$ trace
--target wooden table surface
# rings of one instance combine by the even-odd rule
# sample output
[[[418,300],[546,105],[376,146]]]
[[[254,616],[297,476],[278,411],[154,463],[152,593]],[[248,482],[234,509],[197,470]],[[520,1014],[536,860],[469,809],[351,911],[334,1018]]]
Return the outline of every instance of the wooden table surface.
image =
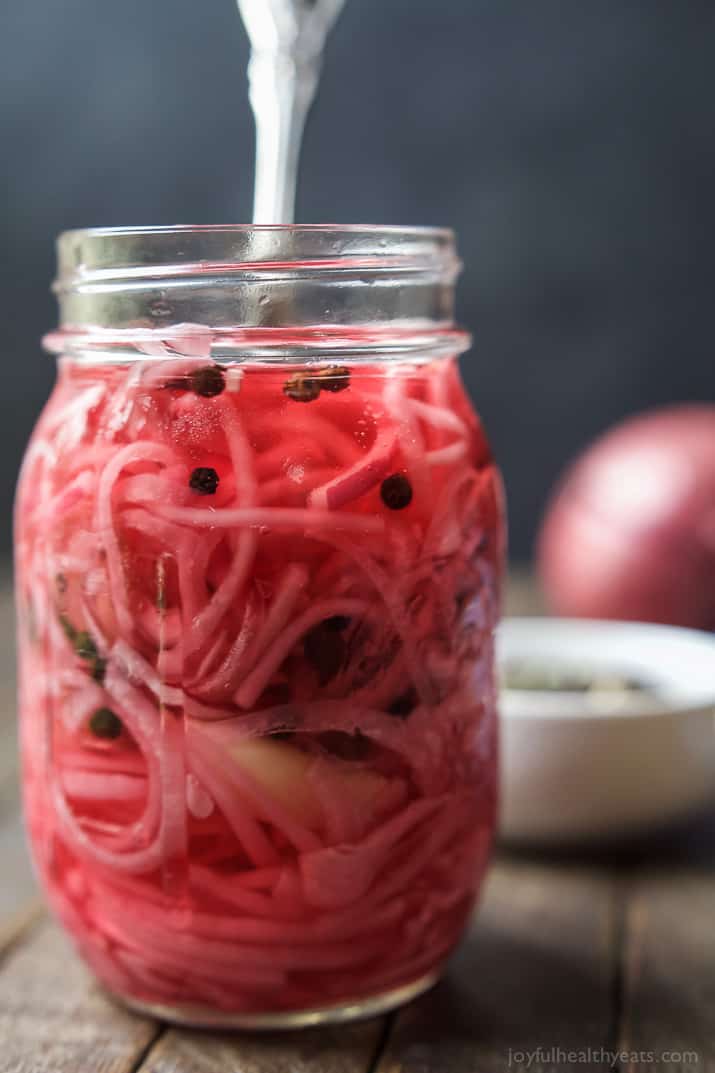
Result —
[[[413,1005],[396,1014],[352,1026],[279,1035],[229,1035],[181,1030],[125,1011],[106,998],[70,950],[68,942],[43,912],[27,861],[18,806],[14,739],[13,624],[7,586],[0,597],[0,784],[0,1073],[437,1073],[485,1073],[508,1070],[676,1070],[715,1073],[715,823],[712,819],[646,846],[583,860],[498,854],[471,930],[443,982]],[[511,591],[511,610],[535,608],[532,587],[516,579]]]

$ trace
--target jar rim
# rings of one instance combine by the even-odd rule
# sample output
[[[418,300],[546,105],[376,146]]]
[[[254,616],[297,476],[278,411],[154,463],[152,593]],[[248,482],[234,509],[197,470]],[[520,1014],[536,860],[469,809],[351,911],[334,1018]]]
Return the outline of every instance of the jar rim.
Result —
[[[77,228],[68,229],[60,233],[58,241],[77,236],[103,237],[107,236],[188,233],[227,233],[270,232],[285,233],[292,232],[321,233],[330,232],[350,234],[363,233],[413,236],[454,239],[454,232],[452,228],[440,226],[421,225],[346,224],[340,223],[288,224],[194,224],[148,225]]]
[[[98,227],[64,231],[57,239],[58,273],[53,288],[59,296],[110,278],[118,281],[213,272],[220,274],[268,273],[298,271],[304,275],[317,272],[374,270],[384,272],[394,267],[403,271],[430,271],[454,277],[461,266],[457,256],[455,234],[450,228],[390,225],[332,224],[295,224],[287,225],[209,224],[124,227]]]
[[[58,237],[58,275],[53,287],[60,305],[60,333],[76,347],[89,335],[116,333],[129,342],[131,333],[157,330],[168,336],[186,325],[201,325],[220,335],[260,331],[271,337],[278,328],[334,333],[338,329],[382,332],[421,337],[454,329],[454,285],[461,266],[454,233],[450,228],[416,226],[357,224],[303,224],[279,225],[209,224],[78,229],[65,232]]]

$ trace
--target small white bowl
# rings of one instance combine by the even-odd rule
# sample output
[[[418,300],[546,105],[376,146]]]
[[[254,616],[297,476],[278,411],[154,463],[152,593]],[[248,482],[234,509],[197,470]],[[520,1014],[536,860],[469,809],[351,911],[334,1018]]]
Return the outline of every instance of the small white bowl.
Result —
[[[501,668],[517,663],[599,674],[611,673],[642,681],[650,690],[613,697],[592,693],[510,689],[501,690],[501,838],[517,844],[568,845],[629,837],[681,820],[715,802],[715,636],[697,631],[650,624],[540,618],[505,619],[498,631],[498,657]]]

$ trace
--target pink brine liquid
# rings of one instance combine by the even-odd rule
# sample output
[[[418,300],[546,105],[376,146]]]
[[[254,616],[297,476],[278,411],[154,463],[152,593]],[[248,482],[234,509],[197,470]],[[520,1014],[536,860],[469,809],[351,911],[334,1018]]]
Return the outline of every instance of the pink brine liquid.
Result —
[[[503,531],[500,484],[483,432],[463,392],[454,359],[306,367],[228,363],[174,355],[115,364],[82,364],[66,358],[23,467],[17,507],[17,558],[25,801],[36,864],[53,908],[98,976],[110,990],[138,1004],[242,1014],[323,1009],[386,994],[439,971],[466,923],[485,867],[495,822],[496,733],[493,643]]]

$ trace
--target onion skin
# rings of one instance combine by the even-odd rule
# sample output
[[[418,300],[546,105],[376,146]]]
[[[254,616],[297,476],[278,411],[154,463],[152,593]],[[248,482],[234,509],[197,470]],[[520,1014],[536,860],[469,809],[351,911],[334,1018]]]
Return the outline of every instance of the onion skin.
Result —
[[[548,506],[537,545],[538,571],[549,606],[555,613],[566,616],[652,621],[715,630],[715,405],[687,404],[636,416],[615,427],[596,441],[563,475]]]

